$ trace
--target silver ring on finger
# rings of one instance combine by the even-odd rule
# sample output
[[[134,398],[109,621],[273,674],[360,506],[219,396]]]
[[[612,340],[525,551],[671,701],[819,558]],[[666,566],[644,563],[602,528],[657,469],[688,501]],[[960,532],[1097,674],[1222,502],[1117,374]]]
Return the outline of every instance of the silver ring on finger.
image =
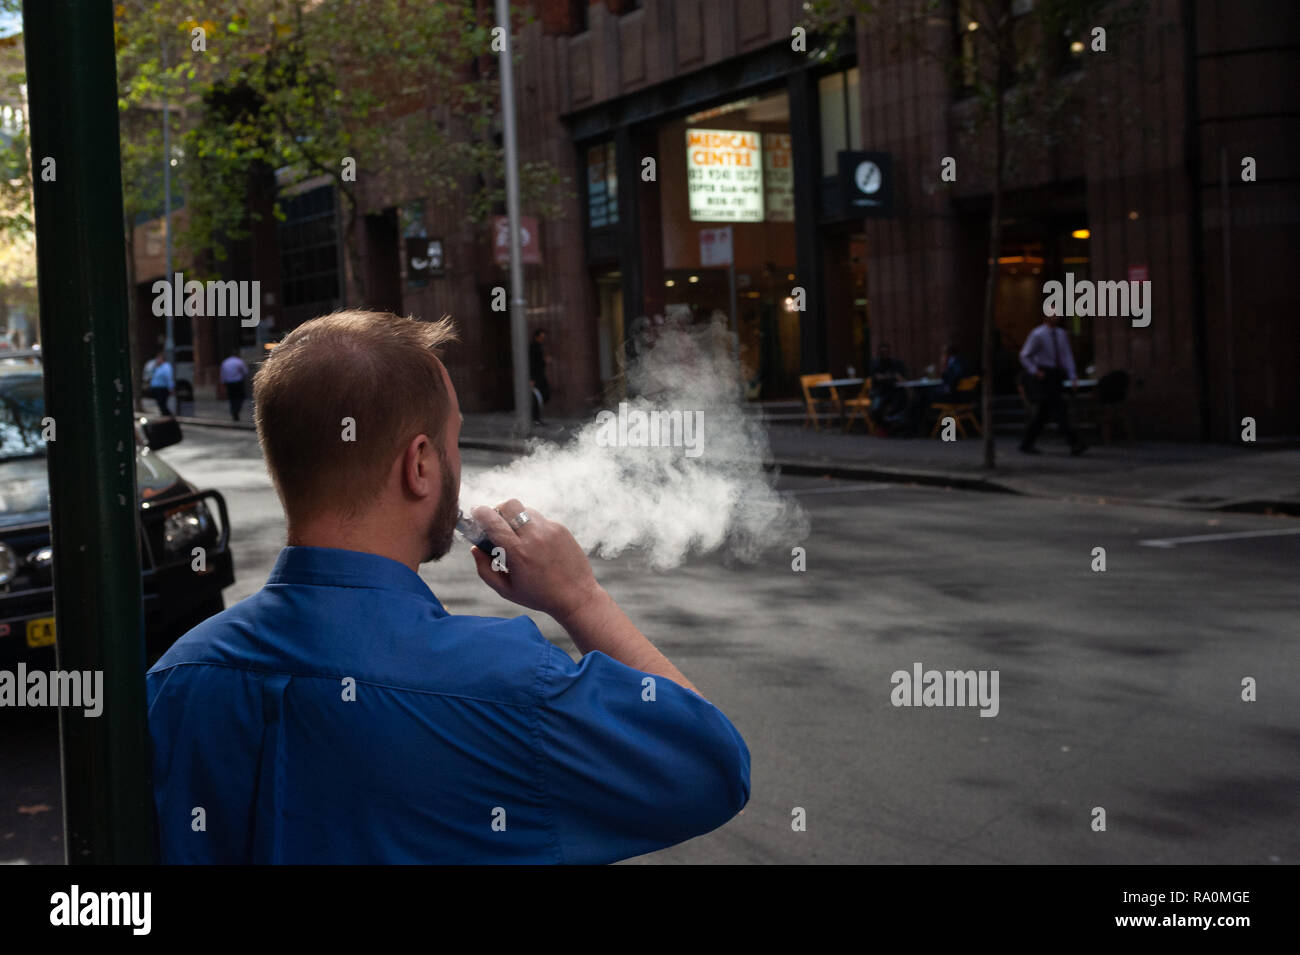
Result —
[[[530,522],[531,519],[525,511],[521,511],[511,522],[512,527],[517,530],[526,524]]]

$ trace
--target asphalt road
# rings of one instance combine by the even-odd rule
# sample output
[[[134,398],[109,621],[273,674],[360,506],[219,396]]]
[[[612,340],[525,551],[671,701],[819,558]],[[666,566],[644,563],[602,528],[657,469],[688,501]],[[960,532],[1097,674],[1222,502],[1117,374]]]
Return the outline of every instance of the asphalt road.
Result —
[[[1295,568],[1300,561],[1300,523],[1291,519],[1070,503],[1002,495],[785,477],[779,486],[800,498],[812,518],[805,572],[792,572],[789,546],[748,567],[702,556],[671,572],[654,572],[631,557],[597,564],[597,576],[641,628],[739,728],[752,753],[752,797],[746,812],[712,834],[638,860],[643,862],[1106,863],[1295,863],[1300,857],[1300,668]],[[283,520],[251,434],[193,427],[165,457],[193,482],[222,490],[231,506],[237,583],[226,592],[228,604],[260,587],[283,541]],[[56,721],[47,713],[0,711],[0,859],[61,862]],[[898,707],[891,704],[891,674],[925,669],[998,671],[998,713],[989,719],[973,707]],[[423,576],[451,612],[507,615],[516,612],[479,582],[460,542],[442,562],[424,567]],[[467,451],[465,470],[500,464],[504,456]],[[544,633],[573,652],[572,644],[551,620],[533,615]],[[1257,680],[1257,702],[1241,700],[1245,677]],[[1106,572],[1091,569],[1097,546],[1106,548]],[[795,807],[805,810],[806,830],[791,828]],[[1105,809],[1105,831],[1093,830],[1096,808]]]

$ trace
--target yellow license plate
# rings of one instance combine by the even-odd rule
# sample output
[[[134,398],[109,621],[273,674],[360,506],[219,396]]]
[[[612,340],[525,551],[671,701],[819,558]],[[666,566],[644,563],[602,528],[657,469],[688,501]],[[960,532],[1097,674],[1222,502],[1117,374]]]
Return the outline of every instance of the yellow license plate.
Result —
[[[55,641],[55,618],[40,618],[28,621],[26,625],[26,642],[28,647],[35,648],[53,645]]]

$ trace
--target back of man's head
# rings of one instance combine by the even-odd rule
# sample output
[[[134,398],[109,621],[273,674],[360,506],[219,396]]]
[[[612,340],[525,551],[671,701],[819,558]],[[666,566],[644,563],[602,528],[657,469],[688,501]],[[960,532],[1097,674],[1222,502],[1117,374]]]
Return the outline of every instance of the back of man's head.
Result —
[[[452,403],[438,358],[439,347],[457,338],[450,318],[427,322],[383,312],[344,310],[306,322],[285,337],[262,364],[253,383],[256,428],[267,466],[291,525],[329,513],[349,517],[363,513],[381,491],[396,457],[414,435],[427,434],[440,456]]]

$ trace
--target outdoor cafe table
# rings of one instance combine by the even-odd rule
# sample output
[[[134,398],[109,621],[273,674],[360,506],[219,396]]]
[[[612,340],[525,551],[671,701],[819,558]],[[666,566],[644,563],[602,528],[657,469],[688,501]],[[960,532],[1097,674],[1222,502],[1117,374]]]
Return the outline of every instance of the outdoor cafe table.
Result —
[[[809,386],[810,389],[832,389],[860,387],[867,379],[854,377],[847,377],[817,383]],[[843,423],[844,415],[842,397],[839,391],[834,391],[834,398],[840,423]]]
[[[899,382],[898,387],[909,388],[933,387],[943,384],[943,380],[936,378],[924,378]],[[1098,379],[1087,378],[1078,380],[1077,385],[1079,389],[1094,388],[1098,383]]]
[[[1072,389],[1066,392],[1067,399],[1071,399],[1071,407],[1079,413],[1088,413],[1084,409],[1090,408],[1096,400],[1095,388],[1098,383],[1099,379],[1078,379],[1077,384],[1077,395]],[[1068,384],[1064,387],[1069,388]]]
[[[835,389],[860,387],[867,379],[856,377],[847,377],[822,382],[810,385],[810,389]],[[943,379],[939,378],[921,378],[897,382],[897,386],[906,389],[936,387],[944,384]],[[838,389],[835,393],[835,400],[838,419],[842,425],[844,419],[843,398]],[[1098,384],[1098,379],[1089,378],[1077,380],[1077,387],[1081,390],[1094,388]]]
[[[845,377],[847,378],[834,379],[813,384],[808,387],[815,389],[838,387],[848,387],[859,386],[863,384],[866,379],[854,377]]]

